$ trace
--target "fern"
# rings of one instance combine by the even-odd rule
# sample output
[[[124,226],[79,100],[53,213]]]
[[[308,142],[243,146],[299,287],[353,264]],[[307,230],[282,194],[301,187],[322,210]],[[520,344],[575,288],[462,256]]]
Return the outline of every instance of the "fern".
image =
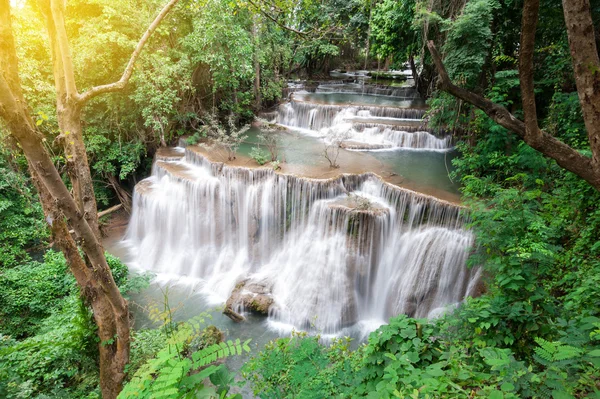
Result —
[[[537,336],[535,340],[539,347],[533,349],[534,350],[542,364],[546,366],[552,363],[578,358],[585,352],[581,349],[577,348],[557,342],[551,342]]]
[[[224,398],[229,388],[228,383],[233,380],[223,365],[217,366],[211,364],[218,360],[250,351],[249,340],[242,343],[239,339],[210,345],[187,356],[188,344],[201,333],[200,326],[204,319],[195,319],[181,325],[171,336],[165,347],[156,354],[155,358],[151,359],[138,370],[120,394],[118,398],[182,398],[195,397],[200,393],[207,397],[212,395]],[[208,378],[218,387],[217,391],[212,387],[205,386],[204,381]]]

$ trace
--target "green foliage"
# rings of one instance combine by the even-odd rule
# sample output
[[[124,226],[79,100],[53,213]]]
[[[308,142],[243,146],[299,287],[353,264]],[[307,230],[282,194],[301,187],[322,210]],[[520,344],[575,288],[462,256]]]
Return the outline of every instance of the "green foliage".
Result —
[[[561,332],[560,341],[550,342],[538,337],[535,341],[540,345],[534,347],[535,359],[528,363],[518,359],[516,353],[500,346],[489,346],[472,338],[473,329],[460,329],[457,323],[464,318],[459,314],[432,321],[411,319],[403,315],[395,318],[371,334],[367,343],[352,351],[348,349],[348,340],[337,340],[330,346],[321,345],[318,338],[299,334],[272,342],[244,367],[244,376],[252,384],[255,394],[265,398],[294,397],[298,398],[347,397],[387,398],[391,397],[408,398],[543,398],[583,396],[596,398],[600,361],[600,341],[596,333],[600,319],[588,317],[574,322],[562,321],[558,328]]]
[[[43,263],[32,261],[0,272],[0,332],[15,338],[21,338],[35,335],[44,319],[61,309],[63,299],[76,291],[73,278],[69,273],[62,254],[50,250],[46,255]]]
[[[222,95],[220,103],[216,104],[214,99],[212,105],[213,113],[217,107],[226,114],[231,113],[239,114],[246,112],[250,107],[252,97],[243,94],[245,88],[251,87],[254,76],[254,71],[252,62],[254,49],[250,27],[251,23],[247,13],[237,9],[235,3],[223,0],[210,0],[200,5],[195,5],[195,15],[192,32],[184,39],[185,47],[193,63],[202,63],[210,66],[213,98],[216,93],[228,93],[228,95]]]
[[[26,167],[25,159],[17,153],[10,154],[9,150],[0,143],[0,269],[16,266],[20,261],[26,261],[29,257],[27,250],[44,243],[48,236],[48,232],[41,207],[31,183],[25,173]]]
[[[250,351],[249,340],[242,343],[238,340],[208,344],[194,352],[192,343],[206,332],[201,327],[204,323],[204,316],[202,315],[180,324],[173,330],[168,330],[167,338],[163,348],[157,352],[155,356],[140,366],[120,394],[118,398],[157,398],[162,397],[181,398],[214,397],[225,398],[233,381],[233,377],[227,370],[224,365],[213,365],[217,360]],[[216,388],[206,385],[205,379],[209,379]],[[229,398],[240,398],[237,394]]]
[[[353,387],[353,383],[360,380],[353,378],[353,371],[357,373],[360,369],[358,352],[349,351],[349,339],[335,340],[330,347],[324,346],[319,343],[319,337],[310,337],[302,333],[295,333],[289,338],[282,338],[268,343],[263,351],[246,363],[242,371],[244,378],[252,384],[254,394],[266,399],[287,397],[304,398],[348,397]]]
[[[259,165],[263,165],[268,162],[269,162],[269,155],[264,152],[259,148],[261,147],[252,147],[250,154],[249,152],[250,157],[254,159]]]
[[[414,54],[418,45],[416,41],[417,37],[417,32],[413,27],[413,22],[415,18],[415,7],[416,5],[414,1],[404,1],[400,2],[391,0],[386,0],[376,3],[371,15],[370,25],[371,29],[371,41],[374,54],[380,59],[384,59],[389,56],[393,56],[396,63],[400,65],[408,60],[409,54]]]
[[[492,32],[490,26],[492,22],[494,10],[500,7],[496,0],[475,0],[467,2],[460,16],[454,21],[446,21],[444,29],[447,33],[447,38],[443,48],[445,55],[444,61],[449,74],[452,79],[467,87],[473,87],[482,70],[487,58],[492,41]]]
[[[202,131],[197,131],[192,135],[186,138],[185,139],[186,144],[189,145],[194,145],[198,144],[201,140],[201,139],[206,137],[207,135],[205,130],[200,130]]]
[[[194,94],[191,80],[192,72],[191,62],[188,55],[174,50],[167,52],[162,49],[145,57],[142,67],[144,72],[134,77],[135,90],[130,97],[140,109],[144,126],[150,129],[161,142],[171,142],[176,132],[172,127],[172,121],[182,112],[179,108],[184,96]]]
[[[99,398],[96,330],[90,310],[83,304],[74,278],[70,273],[62,254],[49,250],[45,255],[43,263],[31,261],[6,269],[0,269],[0,397],[31,398]],[[136,276],[129,278],[127,267],[117,258],[107,254],[107,259],[116,282],[124,293],[147,286],[148,276]]]
[[[54,313],[45,320],[37,335],[18,342],[4,335],[0,344],[0,396],[19,398],[100,398],[98,383],[96,336],[89,310],[81,304],[78,293],[74,292],[61,300],[55,300]]]
[[[568,93],[557,91],[552,98],[552,102],[549,108],[548,117],[546,118],[544,127],[548,132],[557,137],[570,146],[577,149],[585,149],[589,148],[589,143],[584,123],[578,96],[576,92]]]
[[[142,159],[145,155],[145,146],[139,141],[122,142],[118,140],[112,141],[105,133],[97,131],[95,128],[91,128],[86,131],[85,141],[87,150],[92,162],[92,170],[104,177],[111,176],[116,176],[121,180],[127,179],[140,165]]]

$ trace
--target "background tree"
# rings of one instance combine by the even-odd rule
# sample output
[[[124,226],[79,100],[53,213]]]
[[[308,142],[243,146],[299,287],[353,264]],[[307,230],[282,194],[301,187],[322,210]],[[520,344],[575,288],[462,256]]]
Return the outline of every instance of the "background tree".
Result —
[[[524,4],[522,20],[521,47],[519,59],[519,77],[523,104],[524,122],[520,121],[504,107],[452,83],[440,56],[432,41],[427,44],[438,70],[442,89],[484,111],[488,116],[501,125],[517,134],[530,146],[556,161],[561,166],[581,177],[600,191],[600,128],[598,124],[600,117],[600,111],[597,107],[600,100],[600,93],[597,89],[600,79],[595,71],[600,70],[600,64],[594,36],[589,34],[594,31],[589,1],[583,0],[575,3],[564,1],[563,6],[578,92],[588,135],[592,156],[588,157],[539,128],[534,90],[534,69],[533,60],[535,44],[535,36],[539,15],[539,0],[527,0]]]

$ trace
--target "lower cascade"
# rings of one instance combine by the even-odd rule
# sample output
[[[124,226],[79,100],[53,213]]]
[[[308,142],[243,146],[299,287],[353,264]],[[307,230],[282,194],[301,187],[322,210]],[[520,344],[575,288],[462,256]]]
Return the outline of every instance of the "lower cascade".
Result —
[[[464,218],[458,206],[388,184],[374,174],[344,175],[328,180],[319,180],[280,174],[266,168],[254,169],[213,163],[193,148],[186,148],[184,157],[156,160],[152,175],[136,186],[131,220],[125,237],[135,264],[144,269],[167,275],[185,276],[186,280],[198,282],[201,289],[217,302],[227,303],[238,313],[262,307],[272,325],[314,330],[327,334],[335,334],[348,327],[359,325],[379,326],[391,316],[403,313],[416,317],[434,317],[474,293],[479,279],[479,270],[466,268],[468,252],[473,243],[473,234],[463,228]]]

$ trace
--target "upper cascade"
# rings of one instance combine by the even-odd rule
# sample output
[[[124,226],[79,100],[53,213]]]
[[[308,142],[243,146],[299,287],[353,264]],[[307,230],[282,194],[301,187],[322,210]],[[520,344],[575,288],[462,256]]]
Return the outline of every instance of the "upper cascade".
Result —
[[[256,286],[273,298],[268,313],[273,325],[283,325],[335,334],[350,326],[383,324],[393,314],[404,313],[417,317],[431,317],[473,293],[479,278],[479,270],[465,267],[469,249],[473,242],[473,235],[463,228],[465,219],[459,206],[388,184],[372,173],[345,175],[326,180],[312,179],[277,173],[268,168],[244,168],[213,162],[192,148],[186,148],[183,157],[175,161],[171,155],[156,161],[152,176],[136,185],[133,212],[125,239],[138,266],[160,273],[192,277],[200,281],[204,291],[218,302],[224,303],[237,285]]]
[[[271,122],[321,137],[327,142],[340,142],[344,148],[354,150],[393,150],[402,148],[435,151],[445,151],[452,148],[451,136],[438,137],[430,131],[423,120],[426,113],[426,106],[413,87],[392,87],[370,84],[329,81],[311,85],[303,83],[291,83],[285,92],[289,101],[280,105],[277,112],[262,114]]]

